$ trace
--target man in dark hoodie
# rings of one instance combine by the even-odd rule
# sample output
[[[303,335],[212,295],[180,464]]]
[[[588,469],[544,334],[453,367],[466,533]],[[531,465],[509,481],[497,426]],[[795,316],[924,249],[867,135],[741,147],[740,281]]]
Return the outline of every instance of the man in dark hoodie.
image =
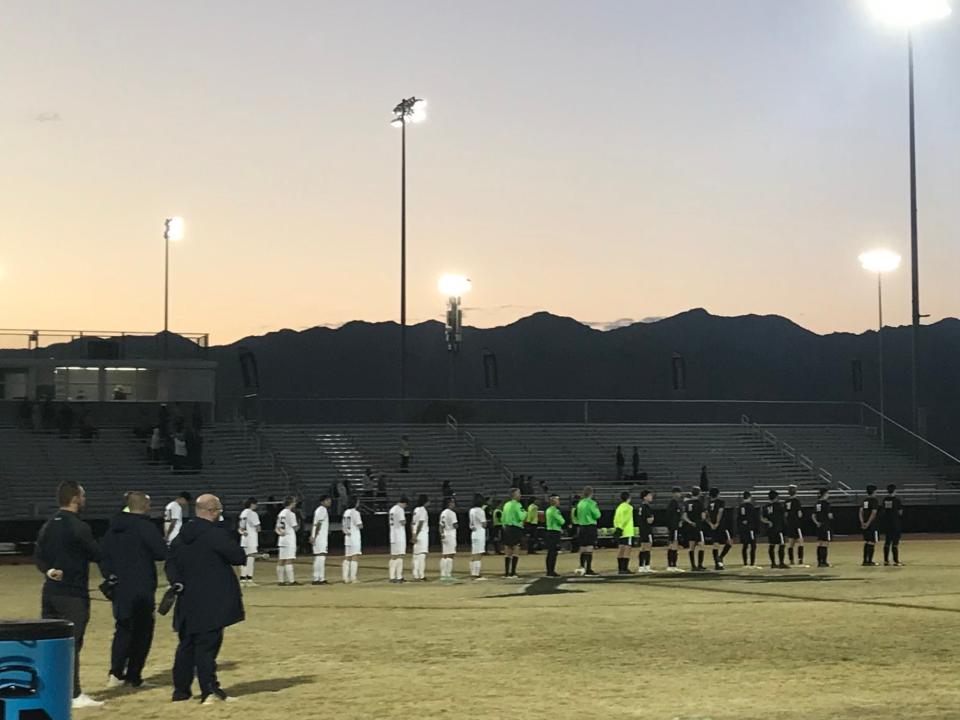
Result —
[[[173,670],[173,702],[190,699],[194,672],[199,682],[202,703],[209,704],[229,700],[218,682],[216,659],[223,641],[223,628],[243,621],[245,617],[239,582],[233,568],[246,564],[245,552],[219,523],[223,509],[219,498],[209,493],[197,497],[194,520],[186,526],[171,546],[165,572],[171,585],[179,594],[174,615],[174,628],[180,635]]]
[[[123,684],[138,688],[143,685],[142,672],[152,644],[155,624],[155,598],[157,586],[156,562],[164,560],[168,550],[162,534],[149,518],[151,504],[149,495],[136,491],[127,494],[127,512],[120,512],[111,519],[109,530],[102,543],[101,571],[111,587],[111,597],[115,622],[108,687],[117,687]]]

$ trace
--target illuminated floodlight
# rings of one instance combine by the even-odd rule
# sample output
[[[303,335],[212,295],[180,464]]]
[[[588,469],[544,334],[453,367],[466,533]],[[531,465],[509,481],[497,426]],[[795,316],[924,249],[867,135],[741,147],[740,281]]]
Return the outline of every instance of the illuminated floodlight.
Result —
[[[860,254],[858,259],[865,270],[876,273],[884,273],[893,271],[899,267],[901,260],[901,256],[896,252],[885,249],[877,249]]]
[[[440,277],[438,284],[439,291],[444,295],[448,297],[459,297],[469,292],[472,286],[471,280],[461,275],[451,274],[445,274]]]
[[[179,217],[172,217],[165,220],[164,238],[167,240],[177,241],[183,239],[184,231],[184,227],[183,218]]]
[[[889,25],[900,27],[913,27],[925,23],[943,19],[951,14],[951,5],[945,0],[869,0],[870,7],[874,15],[882,22]]]

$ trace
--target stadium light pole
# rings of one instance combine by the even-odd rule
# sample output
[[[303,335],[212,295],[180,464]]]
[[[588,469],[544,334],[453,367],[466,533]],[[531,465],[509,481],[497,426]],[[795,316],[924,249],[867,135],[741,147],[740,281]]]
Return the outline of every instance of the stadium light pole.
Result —
[[[183,239],[183,219],[180,217],[170,217],[165,220],[164,225],[165,255],[164,290],[164,313],[163,358],[166,359],[168,354],[169,308],[169,253],[171,241],[178,241]]]
[[[900,266],[901,256],[897,253],[884,249],[879,249],[862,253],[858,258],[863,268],[877,274],[878,300],[878,362],[879,384],[880,435],[881,445],[885,442],[885,398],[883,364],[883,315],[882,278],[885,273],[894,271]]]
[[[426,119],[426,100],[412,96],[400,101],[393,110],[394,117],[390,124],[395,127],[399,127],[401,131],[401,276],[400,280],[401,288],[400,350],[400,400],[404,400],[406,396],[406,127],[408,123],[420,123]]]
[[[912,317],[911,356],[912,418],[912,430],[920,435],[919,411],[918,350],[921,317],[919,295],[917,191],[916,165],[914,69],[913,44],[913,28],[919,25],[943,19],[951,14],[951,6],[944,0],[869,0],[876,17],[884,23],[906,29],[908,73],[909,158],[910,197]]]

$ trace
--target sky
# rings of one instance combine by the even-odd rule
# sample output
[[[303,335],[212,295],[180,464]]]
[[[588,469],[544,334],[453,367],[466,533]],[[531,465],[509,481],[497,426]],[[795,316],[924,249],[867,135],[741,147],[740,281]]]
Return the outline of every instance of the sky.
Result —
[[[209,333],[216,344],[277,329],[399,319],[400,134],[388,124],[394,104],[411,94],[429,99],[427,123],[408,127],[408,320],[441,319],[445,304],[435,285],[441,272],[459,272],[472,278],[465,323],[489,328],[544,309],[594,324],[666,316],[698,306],[720,315],[781,314],[817,332],[863,331],[877,322],[876,280],[858,266],[858,253],[880,245],[902,252],[905,265],[884,280],[885,318],[890,325],[910,323],[906,41],[903,32],[878,23],[863,0],[487,0],[479,2],[343,0],[157,2],[5,0],[0,18],[0,327],[152,331],[163,327],[164,217],[184,216],[186,237],[171,247],[171,330]],[[936,319],[960,314],[955,270],[960,266],[960,7],[951,18],[915,30],[922,311]]]

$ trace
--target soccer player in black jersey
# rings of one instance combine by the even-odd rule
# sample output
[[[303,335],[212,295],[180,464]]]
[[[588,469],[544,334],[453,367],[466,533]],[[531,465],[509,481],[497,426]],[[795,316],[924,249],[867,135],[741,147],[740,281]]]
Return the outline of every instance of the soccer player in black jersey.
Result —
[[[683,511],[682,500],[682,490],[678,487],[672,487],[672,497],[667,506],[666,519],[669,536],[669,542],[667,554],[668,565],[667,572],[686,572],[677,566],[680,540],[679,534]]]
[[[892,550],[893,566],[902,566],[899,557],[899,547],[902,531],[902,525],[903,507],[900,497],[896,495],[896,485],[891,484],[887,486],[887,495],[882,500],[881,527],[885,535],[884,552],[884,565],[890,565],[890,555]]]
[[[756,567],[757,536],[760,529],[759,512],[752,499],[751,491],[743,491],[742,500],[737,511],[737,524],[739,539],[741,545],[742,559],[744,567]]]
[[[784,539],[784,505],[779,499],[779,494],[775,489],[768,492],[769,502],[764,506],[761,518],[762,523],[766,526],[768,538],[768,551],[772,569],[786,569],[788,565],[784,563],[785,554]]]
[[[655,519],[652,504],[654,497],[652,492],[645,489],[640,492],[641,502],[637,508],[636,515],[636,524],[639,541],[639,573],[654,573],[651,564],[651,558],[653,543],[653,527]]]
[[[727,522],[725,514],[725,501],[719,498],[719,491],[718,487],[711,487],[708,493],[709,497],[706,520],[710,534],[706,544],[713,545],[712,554],[716,570],[724,570],[723,560],[731,548],[732,542],[730,533],[727,527]],[[723,546],[721,551],[715,546]]]
[[[828,560],[829,545],[832,540],[832,531],[833,515],[829,499],[829,488],[821,488],[819,492],[812,517],[813,522],[817,529],[818,546],[817,551],[817,567],[830,567]]]
[[[789,485],[788,490],[788,496],[784,503],[785,509],[785,534],[788,541],[788,554],[789,562],[792,566],[795,561],[795,548],[796,550],[796,563],[804,567],[804,551],[802,527],[803,513],[800,499],[797,495],[797,485]]]
[[[877,489],[875,485],[867,485],[866,490],[867,495],[862,502],[858,512],[860,524],[862,529],[864,542],[862,566],[877,566],[873,559],[875,550],[875,546],[879,539],[878,526],[878,517],[880,504],[878,499],[875,495]]]
[[[691,491],[691,495],[683,502],[682,523],[682,537],[684,546],[688,550],[692,571],[703,571],[704,549],[703,551],[705,518],[706,514],[704,510],[699,486],[694,486]]]

